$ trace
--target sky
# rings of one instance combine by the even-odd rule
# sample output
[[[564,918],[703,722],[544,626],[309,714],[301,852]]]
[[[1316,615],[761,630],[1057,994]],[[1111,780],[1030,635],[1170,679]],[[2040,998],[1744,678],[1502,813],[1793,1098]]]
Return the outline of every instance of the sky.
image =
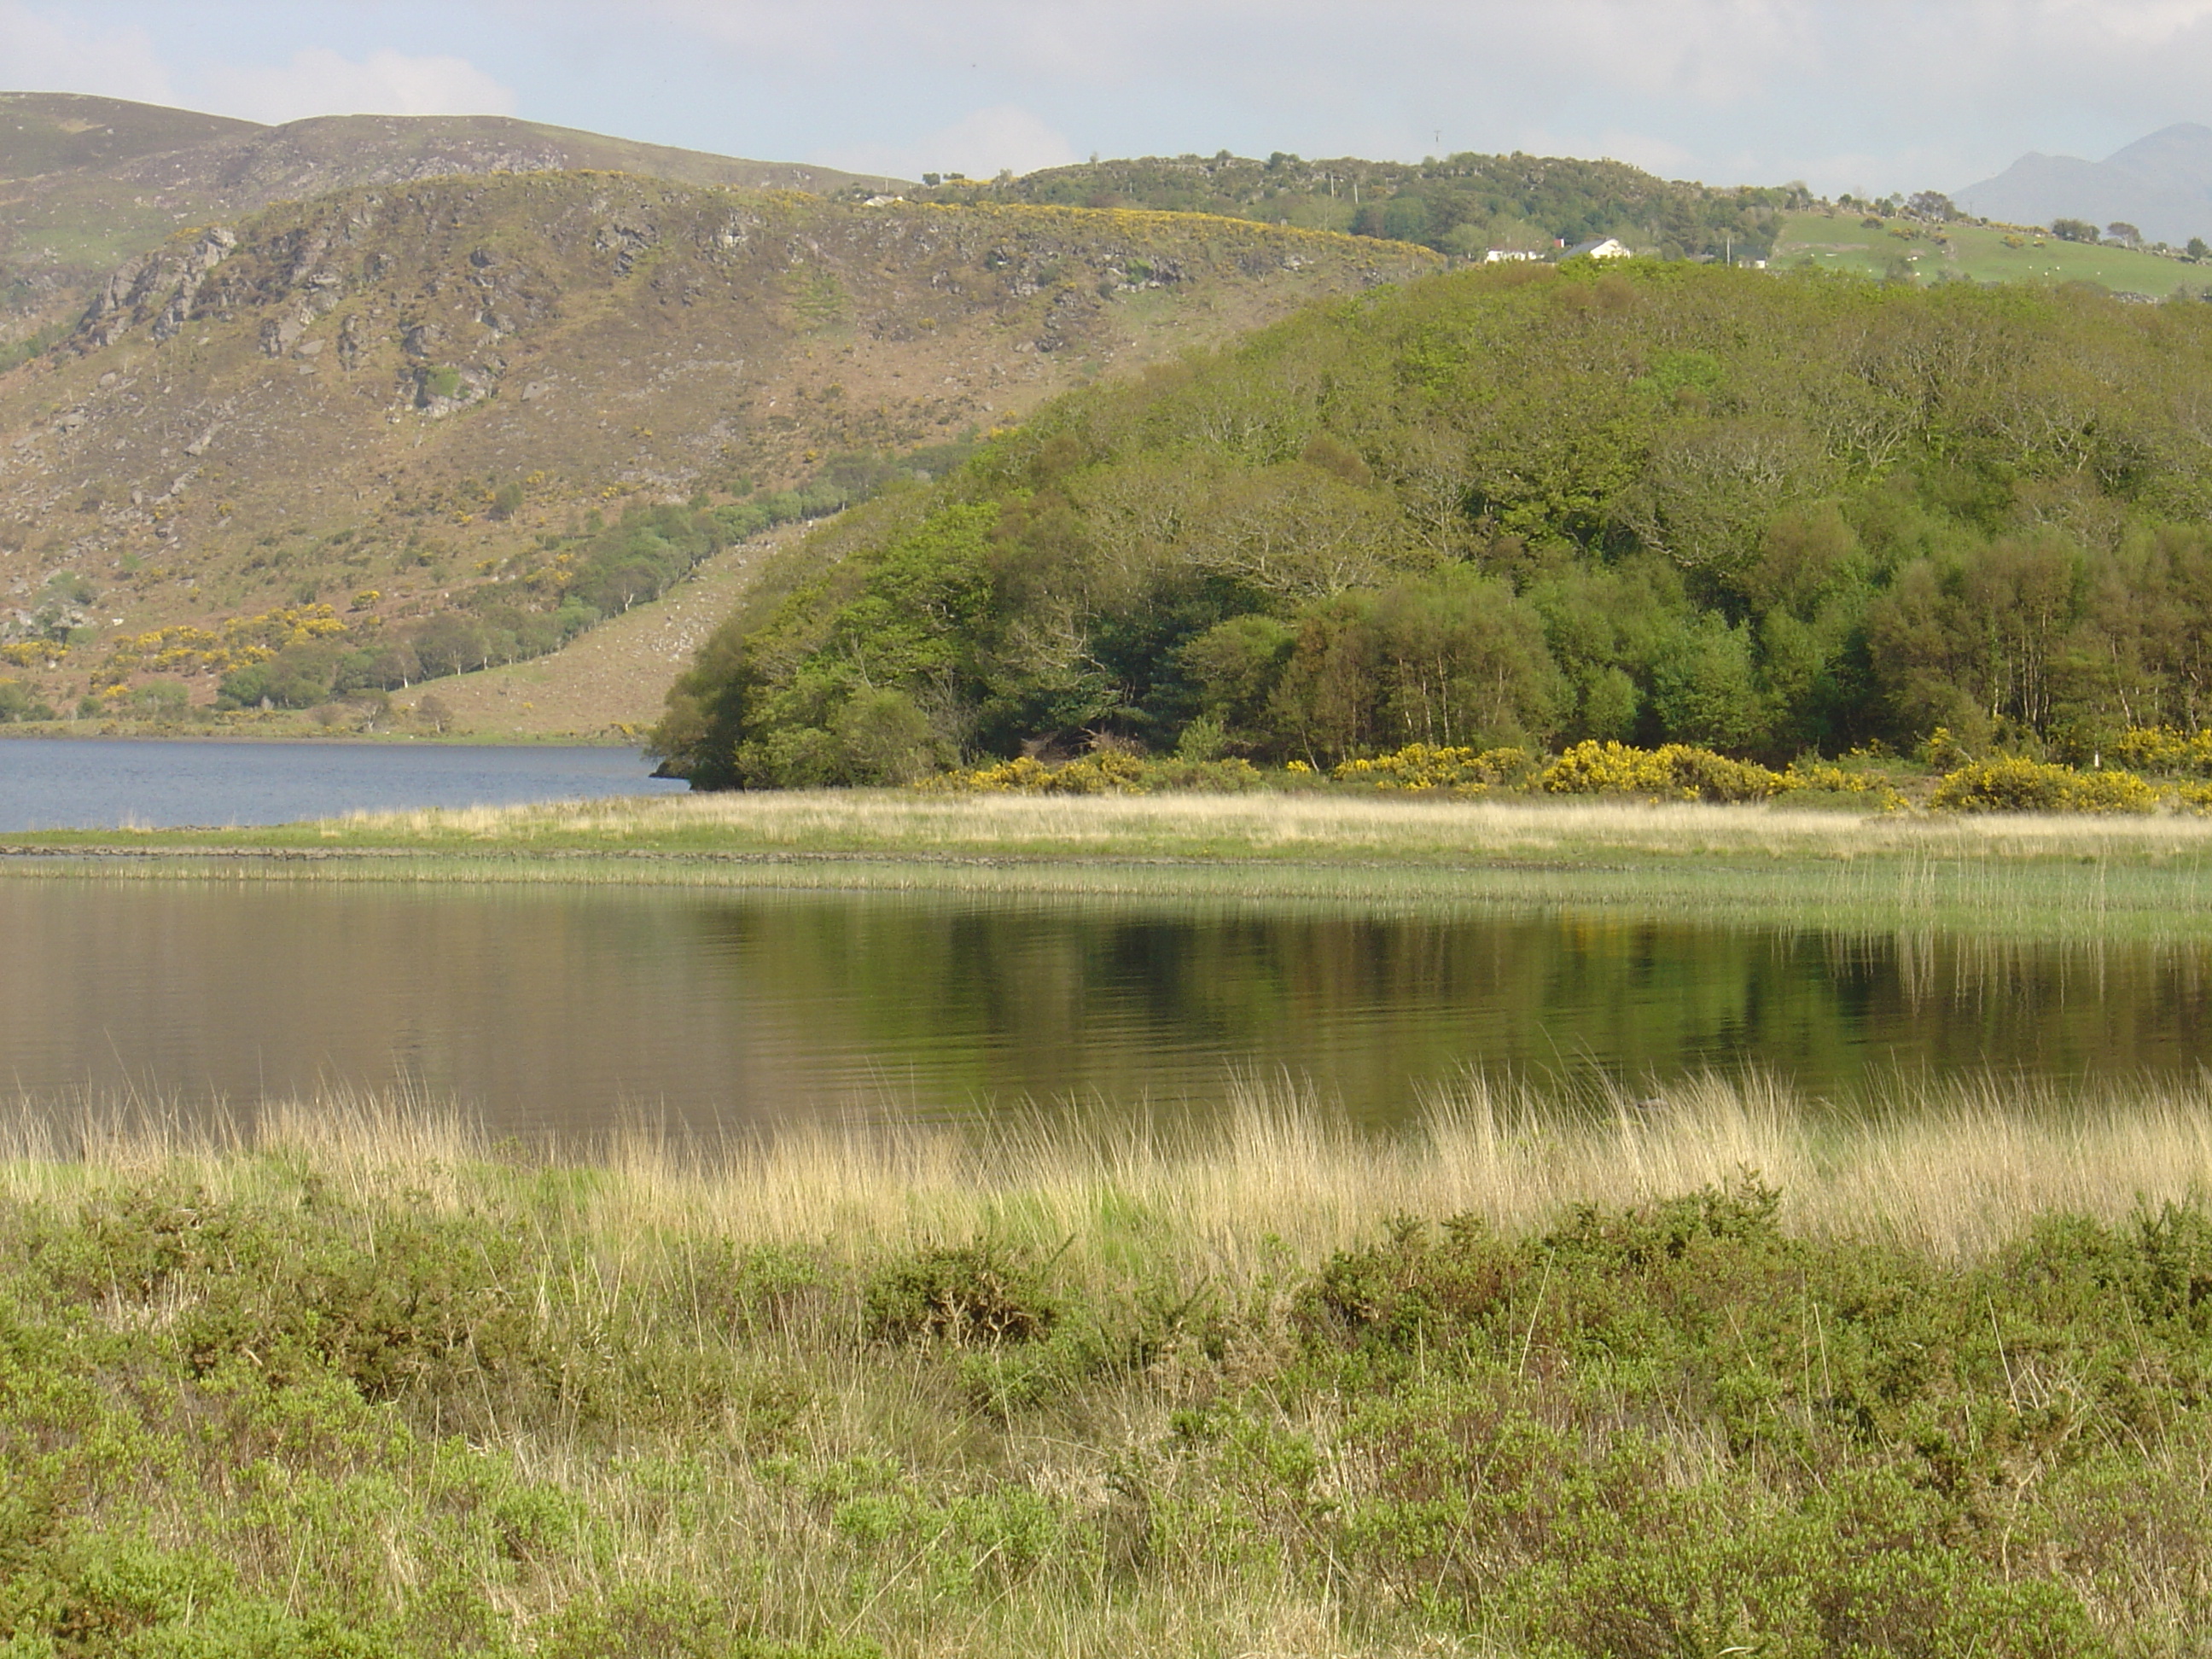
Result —
[[[1022,172],[1097,155],[1232,152],[1412,160],[1467,149],[1609,157],[1712,184],[1805,182],[1825,194],[1962,189],[2032,150],[2099,158],[2173,121],[2212,122],[2212,0],[0,0],[0,89],[89,92],[276,122],[324,112],[496,113],[688,148],[885,173]]]

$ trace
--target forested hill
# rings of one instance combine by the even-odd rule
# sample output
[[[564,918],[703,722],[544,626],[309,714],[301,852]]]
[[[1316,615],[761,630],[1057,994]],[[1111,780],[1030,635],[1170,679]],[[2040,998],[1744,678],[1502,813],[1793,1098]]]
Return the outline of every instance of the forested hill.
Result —
[[[1771,253],[1785,212],[1811,204],[1804,185],[1717,187],[1663,179],[1620,161],[1468,153],[1413,164],[1342,158],[1312,161],[1279,152],[1263,161],[1221,155],[1098,161],[990,181],[932,180],[924,195],[944,201],[1005,201],[1203,212],[1415,242],[1455,256],[1480,258],[1492,247],[1547,252],[1553,244],[1612,235],[1644,252],[1670,258],[1762,259]]]
[[[706,786],[896,780],[953,759],[1116,733],[1152,746],[1328,763],[1407,743],[1559,744],[1584,738],[1693,741],[1765,758],[1920,738],[1941,724],[1970,748],[2000,742],[2088,751],[2122,726],[2212,721],[2212,306],[2127,306],[2081,289],[1882,287],[1856,279],[1650,263],[1603,271],[1582,260],[1558,268],[1466,270],[1312,309],[1223,353],[1066,397],[939,485],[881,500],[825,532],[758,589],[675,690],[658,739],[675,768]]]

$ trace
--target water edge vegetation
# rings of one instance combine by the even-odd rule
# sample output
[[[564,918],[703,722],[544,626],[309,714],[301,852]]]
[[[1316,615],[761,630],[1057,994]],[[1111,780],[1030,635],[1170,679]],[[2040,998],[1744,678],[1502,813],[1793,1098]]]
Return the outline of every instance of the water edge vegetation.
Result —
[[[155,1109],[16,1110],[0,1152],[1,1636],[24,1655],[903,1654],[2168,1655],[2212,1640],[2212,1437],[2206,1427],[2212,1142],[2203,1087],[2027,1093],[1997,1080],[1898,1094],[1888,1111],[1845,1119],[1770,1084],[1688,1083],[1662,1101],[1549,1096],[1469,1079],[1403,1139],[1352,1135],[1293,1091],[1254,1087],[1229,1121],[1201,1128],[1053,1121],[982,1137],[925,1129],[683,1146],[641,1127],[580,1152],[497,1143],[417,1103],[332,1098],[270,1105],[252,1124],[191,1127]]]
[[[2212,923],[2204,898],[2212,822],[2195,816],[1878,813],[1781,805],[1513,798],[1461,799],[1362,793],[1066,796],[837,789],[707,794],[377,814],[268,828],[40,831],[0,843],[0,876],[99,875],[136,879],[423,881],[755,886],[1331,900],[1423,907],[1594,908],[1828,929],[1929,930],[2041,938],[2203,938]]]

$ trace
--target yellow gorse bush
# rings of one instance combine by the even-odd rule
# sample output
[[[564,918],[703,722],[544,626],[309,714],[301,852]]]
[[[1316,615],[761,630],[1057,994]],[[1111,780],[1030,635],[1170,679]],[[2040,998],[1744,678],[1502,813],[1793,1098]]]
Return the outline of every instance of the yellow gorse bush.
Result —
[[[1785,792],[1809,792],[1867,796],[1885,811],[1903,807],[1907,800],[1886,775],[1851,770],[1834,763],[1794,762],[1782,776]]]
[[[1368,783],[1385,791],[1448,791],[1473,795],[1526,777],[1533,767],[1532,757],[1522,748],[1504,747],[1480,751],[1466,747],[1432,746],[1416,742],[1384,756],[1346,761],[1337,766],[1330,775],[1340,781]]]
[[[2116,769],[2081,772],[2069,767],[2014,757],[1971,763],[1948,775],[1939,782],[1929,804],[1936,810],[1963,812],[2031,811],[2147,813],[2155,811],[2163,797],[2159,790],[2133,772]]]
[[[64,642],[43,640],[0,641],[0,662],[17,668],[32,668],[58,665],[68,656],[70,647]]]
[[[1390,792],[1475,795],[1510,788],[1551,795],[1605,795],[1719,802],[1758,802],[1802,793],[1854,796],[1884,811],[1904,807],[1907,799],[1887,775],[1820,761],[1799,762],[1780,771],[1695,745],[1671,744],[1647,750],[1610,741],[1575,744],[1541,768],[1527,750],[1409,744],[1389,754],[1342,762],[1328,775],[1334,781]],[[1998,811],[2148,814],[2166,806],[2212,813],[2212,780],[2160,787],[2124,769],[2082,770],[2018,757],[1964,763],[1941,779],[1927,805],[1934,811],[1967,813]],[[1029,757],[939,775],[915,787],[943,792],[1084,794],[1249,790],[1265,783],[1265,775],[1243,758],[1204,762],[1148,757],[1109,748],[1055,766]],[[1292,761],[1282,775],[1312,778],[1312,768]]]
[[[2188,732],[2170,726],[2125,730],[2112,747],[2114,755],[2124,765],[2137,771],[2161,774],[2212,775],[2212,729]]]
[[[1588,741],[1571,746],[1538,775],[1532,786],[1543,793],[1563,794],[1617,794],[1723,801],[1761,800],[1783,793],[1790,787],[1784,775],[1753,763],[1733,760],[1708,749],[1676,744],[1646,751],[1614,742]]]
[[[963,793],[1002,793],[1072,794],[1139,793],[1178,790],[1239,792],[1258,786],[1261,775],[1249,761],[1235,758],[1200,763],[1172,759],[1151,759],[1118,750],[1103,750],[1058,765],[1049,765],[1028,756],[985,767],[948,772],[920,781],[915,787],[927,790]]]
[[[286,647],[309,640],[343,635],[349,629],[329,605],[285,607],[253,616],[228,617],[216,630],[182,623],[115,640],[102,669],[102,678],[115,681],[137,672],[224,673],[270,658]]]

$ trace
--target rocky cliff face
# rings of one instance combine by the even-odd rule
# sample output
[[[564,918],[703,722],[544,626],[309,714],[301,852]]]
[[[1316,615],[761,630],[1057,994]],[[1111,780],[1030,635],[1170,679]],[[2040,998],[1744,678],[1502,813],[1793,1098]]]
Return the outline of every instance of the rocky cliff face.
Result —
[[[353,116],[311,118],[276,127],[120,100],[58,94],[0,94],[0,349],[42,342],[116,264],[148,254],[181,227],[235,220],[271,205],[364,186],[400,187],[441,177],[556,170],[613,170],[694,185],[864,195],[897,188],[897,183],[808,166],[712,155],[501,118]]]

